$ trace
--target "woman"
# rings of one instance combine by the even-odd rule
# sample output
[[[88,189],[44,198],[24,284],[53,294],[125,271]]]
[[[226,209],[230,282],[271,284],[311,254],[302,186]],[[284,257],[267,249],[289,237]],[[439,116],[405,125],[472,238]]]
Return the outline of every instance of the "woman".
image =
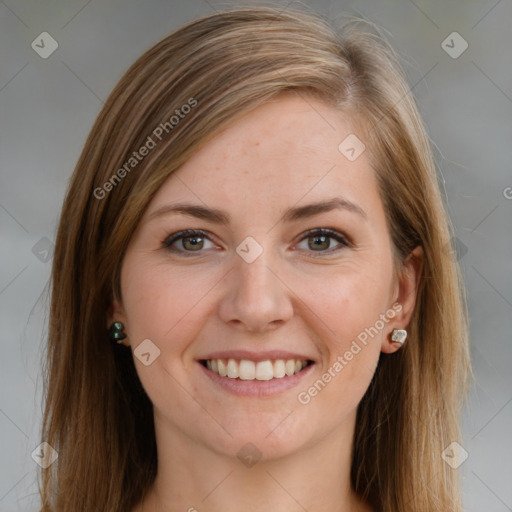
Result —
[[[48,382],[42,439],[58,451],[58,458],[42,475],[42,511],[82,511],[247,510],[461,511],[456,473],[443,460],[441,452],[459,437],[458,418],[469,365],[466,310],[459,271],[448,249],[452,231],[441,198],[428,139],[393,53],[382,40],[355,22],[337,31],[320,18],[296,11],[278,12],[269,8],[245,8],[216,13],[187,24],[151,48],[129,69],[109,97],[92,130],[72,178],[62,212],[55,252],[47,366]]]

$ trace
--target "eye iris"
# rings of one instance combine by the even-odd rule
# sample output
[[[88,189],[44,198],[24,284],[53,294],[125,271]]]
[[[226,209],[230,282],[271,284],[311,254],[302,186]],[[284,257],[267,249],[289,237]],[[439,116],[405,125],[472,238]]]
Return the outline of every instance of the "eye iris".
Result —
[[[196,236],[190,236],[188,237],[184,237],[182,240],[183,246],[185,249],[196,250],[201,249],[204,243],[203,238],[204,237]],[[191,244],[189,245],[191,246],[187,247],[187,243]]]
[[[315,236],[309,237],[309,241],[314,240],[313,244],[309,243],[309,248],[314,249],[328,249],[330,244],[329,241],[329,237],[324,235],[317,235]]]

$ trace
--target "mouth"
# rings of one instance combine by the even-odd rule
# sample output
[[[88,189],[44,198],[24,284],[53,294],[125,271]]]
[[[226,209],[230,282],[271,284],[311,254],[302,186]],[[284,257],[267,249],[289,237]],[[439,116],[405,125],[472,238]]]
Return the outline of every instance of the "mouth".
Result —
[[[270,381],[289,378],[301,373],[314,364],[312,360],[295,358],[285,359],[269,359],[258,361],[247,359],[223,358],[213,358],[211,359],[202,359],[198,362],[203,365],[206,369],[222,378],[231,379],[241,381]]]
[[[250,397],[259,398],[276,396],[300,386],[305,387],[304,382],[308,375],[314,371],[317,362],[308,355],[278,349],[274,350],[258,351],[238,349],[227,351],[221,351],[205,354],[196,359],[197,364],[203,376],[215,385],[211,390],[217,390],[241,397]]]

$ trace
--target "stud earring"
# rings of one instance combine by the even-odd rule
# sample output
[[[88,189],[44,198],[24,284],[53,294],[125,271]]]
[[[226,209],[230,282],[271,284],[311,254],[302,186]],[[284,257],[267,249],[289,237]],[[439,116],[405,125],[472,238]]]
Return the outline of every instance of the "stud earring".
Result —
[[[407,331],[402,329],[394,329],[392,332],[391,336],[391,340],[396,343],[401,347],[405,341],[407,336]]]
[[[126,338],[126,334],[124,332],[124,325],[120,322],[117,321],[111,324],[109,331],[109,336],[112,341],[116,341],[120,345],[125,338]]]

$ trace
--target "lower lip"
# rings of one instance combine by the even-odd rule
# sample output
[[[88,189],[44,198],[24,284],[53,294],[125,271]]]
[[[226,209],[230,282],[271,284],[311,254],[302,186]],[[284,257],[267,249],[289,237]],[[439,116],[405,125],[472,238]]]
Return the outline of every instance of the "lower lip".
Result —
[[[280,378],[275,378],[267,381],[235,379],[227,377],[222,377],[218,374],[210,370],[198,362],[199,366],[208,378],[225,390],[233,394],[241,396],[271,396],[281,393],[298,385],[302,379],[308,375],[312,371],[314,364],[310,364],[298,373],[291,376],[287,376]]]

